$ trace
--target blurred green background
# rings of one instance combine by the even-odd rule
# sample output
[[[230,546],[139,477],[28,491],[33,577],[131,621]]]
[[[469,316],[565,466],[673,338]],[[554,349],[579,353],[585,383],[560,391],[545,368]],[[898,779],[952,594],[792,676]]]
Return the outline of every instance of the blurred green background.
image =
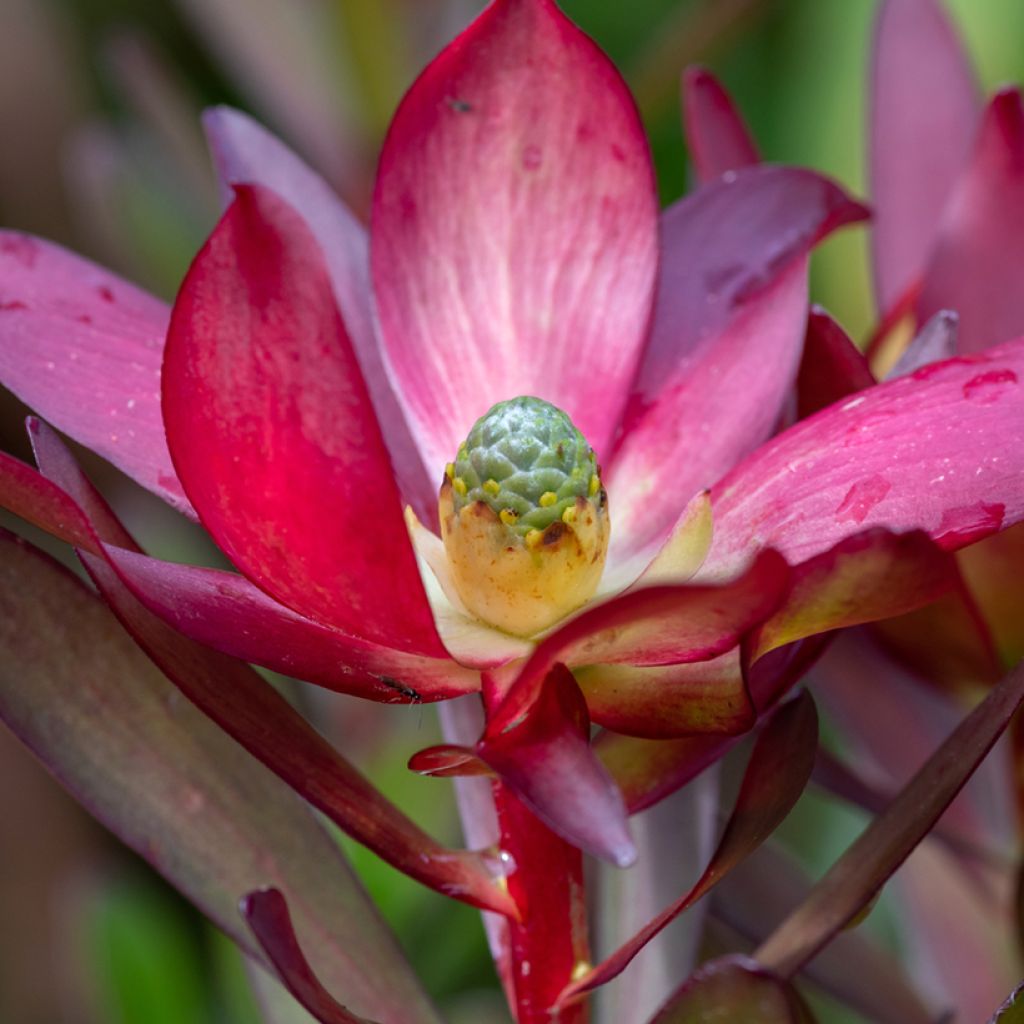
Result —
[[[217,214],[218,202],[197,119],[204,106],[226,102],[249,110],[279,133],[325,174],[358,211],[366,208],[377,146],[396,102],[422,64],[482,4],[457,0],[0,0],[0,223],[57,239],[169,298]],[[253,1024],[260,1018],[239,959],[229,945],[144,867],[85,817],[4,732],[0,734],[0,1020],[12,1024]],[[767,159],[817,167],[863,196],[865,76],[874,0],[565,0],[564,7],[613,56],[634,89],[651,133],[664,203],[681,196],[690,179],[679,127],[678,74],[690,62],[707,63],[733,92]],[[504,1019],[477,914],[428,893],[347,843],[359,871],[450,1021]],[[344,698],[294,687],[295,698],[328,734],[422,825],[455,843],[457,826],[446,783],[413,777],[403,767],[410,752],[436,741],[437,727],[430,709],[367,707]],[[1024,5],[1018,0],[949,0],[986,88],[1024,76]],[[813,293],[857,338],[864,339],[874,322],[862,229],[840,233],[814,258]],[[175,517],[93,462],[143,542],[165,557],[194,558],[198,541]],[[820,868],[838,854],[863,822],[809,797],[784,833],[807,865]],[[3,448],[25,455],[17,402],[0,395]],[[884,909],[872,926],[886,933]],[[847,1020],[833,1007],[825,1020]]]

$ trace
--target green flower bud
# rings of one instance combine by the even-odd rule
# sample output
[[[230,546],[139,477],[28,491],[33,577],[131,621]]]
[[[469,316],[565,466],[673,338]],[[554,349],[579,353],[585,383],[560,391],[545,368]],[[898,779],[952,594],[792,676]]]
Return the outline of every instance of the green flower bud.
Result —
[[[469,610],[491,624],[518,635],[533,635],[584,603],[597,590],[608,542],[607,501],[593,450],[563,411],[535,397],[520,397],[495,405],[474,425],[452,464],[448,464],[440,498],[441,529],[457,591]]]

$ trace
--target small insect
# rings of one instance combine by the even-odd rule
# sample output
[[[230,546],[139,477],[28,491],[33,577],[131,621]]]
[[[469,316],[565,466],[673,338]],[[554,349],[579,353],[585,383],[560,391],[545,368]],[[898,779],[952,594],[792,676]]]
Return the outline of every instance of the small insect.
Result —
[[[451,109],[459,113],[467,113],[472,111],[472,105],[468,102],[464,100],[452,97],[449,97],[445,100]]]
[[[414,689],[405,685],[392,677],[381,676],[380,681],[385,685],[403,696],[413,703],[422,703],[422,696]]]

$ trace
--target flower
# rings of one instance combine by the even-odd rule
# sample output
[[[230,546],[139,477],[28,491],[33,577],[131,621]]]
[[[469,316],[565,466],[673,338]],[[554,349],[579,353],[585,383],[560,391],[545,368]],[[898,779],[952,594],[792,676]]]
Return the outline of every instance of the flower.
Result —
[[[640,737],[731,736],[743,731],[793,674],[784,655],[809,636],[918,607],[950,584],[943,555],[1024,517],[1024,450],[1004,441],[1021,416],[1024,345],[1017,341],[930,366],[835,405],[773,437],[796,375],[805,323],[807,251],[828,232],[865,215],[834,183],[804,170],[751,166],[705,186],[658,219],[651,163],[636,110],[616,69],[548,0],[497,0],[430,65],[399,106],[381,156],[369,235],[296,157],[241,114],[217,109],[206,122],[222,177],[235,188],[231,204],[191,267],[171,312],[119,279],[45,242],[9,233],[0,238],[0,379],[43,416],[204,525],[241,574],[165,563],[136,552],[107,528],[49,437],[36,430],[42,476],[67,491],[96,533],[91,549],[124,588],[174,630],[228,655],[361,696],[390,701],[440,700],[484,688],[491,711],[485,735],[471,755],[495,767],[563,834],[620,863],[632,855],[621,800],[577,726],[551,732],[602,799],[582,808],[556,786],[538,786],[538,759],[518,761],[508,751],[559,662],[575,669],[590,717],[616,734]],[[450,599],[442,543],[430,528],[444,468],[473,422],[495,403],[530,394],[564,409],[598,455],[615,522],[604,581],[596,598],[540,636],[516,637],[485,624]],[[17,463],[4,459],[0,501],[75,544],[89,532],[68,530],[68,505]],[[405,501],[416,511],[412,546],[402,513]]]

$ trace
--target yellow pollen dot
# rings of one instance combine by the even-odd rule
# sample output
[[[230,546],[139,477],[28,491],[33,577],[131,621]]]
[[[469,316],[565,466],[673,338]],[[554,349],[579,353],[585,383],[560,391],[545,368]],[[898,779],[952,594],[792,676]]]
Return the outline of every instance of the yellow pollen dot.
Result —
[[[553,505],[557,502],[558,498],[557,494],[551,491],[547,491],[540,496],[539,503],[540,507],[549,507]]]
[[[450,482],[454,477],[455,469],[455,464],[452,462],[448,462],[445,467],[445,475]]]
[[[591,971],[592,965],[583,959],[575,964],[571,973],[571,980],[576,981],[583,977]]]
[[[467,492],[467,486],[463,478],[459,476],[457,476],[452,479],[452,486],[455,492],[461,496],[465,496]]]
[[[518,519],[518,515],[514,510],[507,508],[500,510],[499,517],[504,524],[508,526],[514,526]]]
[[[540,544],[543,535],[542,531],[535,529],[531,529],[526,534],[524,539],[527,546],[531,547],[535,547]]]
[[[497,496],[500,492],[501,488],[499,483],[493,479],[487,479],[483,485],[483,490],[492,496]]]
[[[591,497],[595,496],[600,489],[601,483],[598,474],[593,474],[590,479],[588,490]]]
[[[565,508],[561,516],[561,520],[568,525],[572,525],[577,520],[577,510],[575,505],[571,505]]]

